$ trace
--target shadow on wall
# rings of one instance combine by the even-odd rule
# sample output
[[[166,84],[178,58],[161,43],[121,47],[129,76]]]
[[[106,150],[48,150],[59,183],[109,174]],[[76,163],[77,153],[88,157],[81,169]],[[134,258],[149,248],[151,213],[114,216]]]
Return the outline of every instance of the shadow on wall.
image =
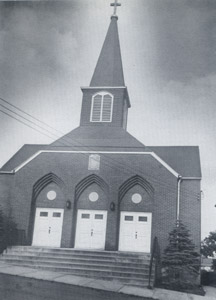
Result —
[[[11,218],[4,215],[1,209],[0,210],[0,253],[2,253],[7,247],[19,244],[23,245],[24,243],[25,245],[25,231],[23,230],[19,230],[18,231],[17,226],[15,223]]]

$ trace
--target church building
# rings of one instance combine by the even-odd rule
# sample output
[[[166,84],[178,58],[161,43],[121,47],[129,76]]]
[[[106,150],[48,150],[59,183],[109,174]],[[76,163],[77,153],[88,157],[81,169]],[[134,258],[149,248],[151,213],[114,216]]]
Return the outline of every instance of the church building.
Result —
[[[129,98],[128,90],[124,78],[117,23],[118,18],[115,12],[111,18],[110,25],[89,86],[81,87],[83,95],[80,122],[78,127],[49,145],[26,144],[0,169],[0,202],[1,208],[6,215],[10,216],[17,225],[19,233],[19,244],[31,246],[69,248],[88,250],[114,251],[140,253],[151,253],[154,238],[157,237],[162,252],[167,245],[169,234],[178,218],[190,229],[192,239],[199,252],[201,231],[201,207],[200,194],[201,172],[198,146],[146,146],[127,132],[127,117],[129,109],[133,103],[133,99]],[[137,130],[141,130],[141,124]]]

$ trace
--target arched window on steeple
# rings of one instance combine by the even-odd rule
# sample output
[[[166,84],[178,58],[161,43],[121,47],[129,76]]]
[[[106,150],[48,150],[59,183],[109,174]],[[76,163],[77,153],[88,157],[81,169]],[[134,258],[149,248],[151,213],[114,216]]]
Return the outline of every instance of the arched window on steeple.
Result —
[[[111,122],[112,120],[113,100],[113,95],[107,92],[99,92],[92,97],[91,109],[90,122]]]

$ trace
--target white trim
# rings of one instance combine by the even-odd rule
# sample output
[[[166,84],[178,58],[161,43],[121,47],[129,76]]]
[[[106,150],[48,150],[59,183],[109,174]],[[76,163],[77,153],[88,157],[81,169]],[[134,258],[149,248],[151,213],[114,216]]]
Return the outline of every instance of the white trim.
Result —
[[[95,122],[106,123],[110,123],[112,122],[113,108],[113,100],[114,98],[112,94],[106,91],[102,91],[95,93],[92,97],[91,104],[90,121],[90,122],[95,123]],[[109,120],[108,121],[104,121],[103,118],[103,113],[104,101],[104,97],[105,95],[109,95],[111,98],[110,116]],[[93,120],[93,115],[94,107],[95,97],[97,96],[100,95],[101,97],[101,102],[100,113],[99,120],[97,121]]]
[[[159,162],[171,173],[176,177],[177,177],[180,175],[164,161],[156,154],[153,152],[125,152],[127,151],[122,152],[118,151],[83,151],[63,150],[40,150],[13,170],[12,172],[16,172],[18,171],[42,153],[72,153],[91,154],[117,154],[136,155],[150,155],[156,159]],[[0,171],[0,173],[1,173],[5,171]]]
[[[201,177],[183,177],[180,179],[185,180],[200,180],[203,178]]]
[[[175,176],[177,177],[180,175],[172,168],[163,160],[156,154],[154,152],[150,152],[153,157],[157,160],[166,168]]]
[[[15,171],[13,170],[11,171],[0,171],[0,174],[15,174]]]

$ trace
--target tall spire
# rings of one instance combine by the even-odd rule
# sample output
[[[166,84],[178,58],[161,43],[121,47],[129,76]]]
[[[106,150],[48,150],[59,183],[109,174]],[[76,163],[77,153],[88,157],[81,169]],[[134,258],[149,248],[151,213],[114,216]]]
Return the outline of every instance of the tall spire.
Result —
[[[115,3],[110,4],[114,7],[114,12],[112,16],[111,15],[111,20],[107,34],[100,54],[90,85],[92,87],[108,86],[112,87],[119,86],[125,86],[124,80],[122,63],[120,47],[119,39],[117,22],[118,18],[116,14],[116,7],[120,5],[116,0]]]

